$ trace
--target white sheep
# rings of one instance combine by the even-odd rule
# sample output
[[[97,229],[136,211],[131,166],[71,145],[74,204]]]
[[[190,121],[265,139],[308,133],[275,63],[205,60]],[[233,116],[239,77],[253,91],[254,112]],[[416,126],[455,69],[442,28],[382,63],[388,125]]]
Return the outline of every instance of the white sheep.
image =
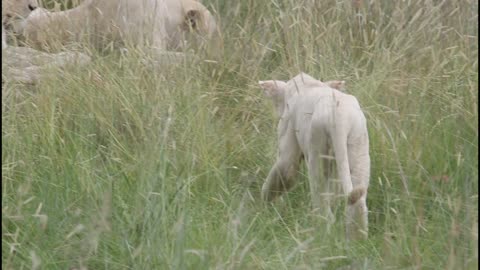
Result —
[[[147,46],[161,50],[174,50],[184,46],[185,39],[192,34],[195,38],[206,39],[212,37],[217,30],[217,26],[214,17],[199,1],[193,0],[85,0],[78,6],[72,9],[56,12],[51,12],[40,7],[29,15],[25,21],[16,27],[25,37],[28,43],[32,46],[50,50],[71,43],[82,41],[86,38],[97,42],[116,43],[121,42],[123,46]]]

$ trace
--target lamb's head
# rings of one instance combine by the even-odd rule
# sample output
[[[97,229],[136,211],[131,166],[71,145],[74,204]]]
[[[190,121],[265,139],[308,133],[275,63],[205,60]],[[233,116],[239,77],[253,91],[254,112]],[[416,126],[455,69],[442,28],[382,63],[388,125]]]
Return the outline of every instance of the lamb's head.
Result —
[[[305,73],[302,72],[296,76],[291,80],[294,81],[296,86],[301,86],[320,87],[325,86],[325,85],[331,88],[342,91],[345,91],[345,81],[341,80],[334,80],[323,82],[314,78],[311,76]]]
[[[2,0],[2,24],[8,27],[11,22],[15,20],[24,19],[34,10],[38,7],[37,0]]]
[[[260,88],[261,87],[264,91],[265,95],[269,97],[273,100],[277,115],[279,117],[283,115],[285,104],[285,95],[287,84],[285,81],[275,80],[269,80],[265,81],[259,81]]]
[[[273,102],[276,109],[276,113],[278,117],[282,116],[284,112],[286,95],[288,86],[288,82],[277,80],[268,80],[264,81],[259,81],[259,85],[264,91],[265,95],[271,98]],[[302,83],[312,84],[315,86],[327,86],[341,91],[345,91],[345,81],[341,80],[334,80],[323,82],[314,79],[312,80],[308,80],[303,80]],[[305,76],[305,78],[312,78],[307,75],[302,73],[291,80],[292,81],[296,79],[298,80],[293,85],[297,85],[301,82],[299,80],[301,76],[299,75]],[[292,87],[291,83],[290,87]]]

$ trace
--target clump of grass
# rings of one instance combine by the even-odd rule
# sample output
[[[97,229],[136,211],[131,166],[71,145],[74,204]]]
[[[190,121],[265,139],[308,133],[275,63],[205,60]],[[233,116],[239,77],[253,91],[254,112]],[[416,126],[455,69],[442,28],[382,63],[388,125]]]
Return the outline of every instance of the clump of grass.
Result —
[[[217,11],[221,26],[224,50],[216,62],[187,61],[171,67],[152,68],[133,55],[97,53],[92,64],[81,70],[72,68],[61,77],[53,76],[33,89],[8,83],[2,86],[2,264],[7,269],[212,269],[319,269],[334,269],[354,263],[361,269],[429,268],[436,269],[476,269],[478,265],[478,110],[478,46],[477,9],[462,2],[365,1],[358,7],[347,1],[240,1],[233,3],[217,0],[204,3]],[[272,205],[263,205],[259,199],[260,187],[274,160],[276,149],[275,125],[270,104],[255,84],[260,79],[287,79],[303,70],[322,80],[337,79],[347,80],[347,91],[358,97],[367,117],[371,144],[372,170],[368,201],[370,213],[369,240],[350,245],[345,244],[341,201],[335,206],[336,222],[331,232],[327,233],[325,222],[310,213],[309,191],[304,168],[295,188]]]

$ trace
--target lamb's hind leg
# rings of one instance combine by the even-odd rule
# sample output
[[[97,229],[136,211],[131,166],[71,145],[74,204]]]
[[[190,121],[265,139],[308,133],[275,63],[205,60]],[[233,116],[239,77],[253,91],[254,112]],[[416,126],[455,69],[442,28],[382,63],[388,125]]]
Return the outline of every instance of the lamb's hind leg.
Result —
[[[348,197],[347,201],[346,212],[346,237],[349,241],[352,237],[352,233],[356,233],[352,230],[354,223],[354,214],[355,212],[354,205],[356,202],[358,197],[362,195],[360,190],[353,189],[353,185],[351,179],[349,160],[347,151],[347,134],[341,129],[337,129],[334,136],[331,137],[334,150],[337,168],[337,173],[340,180],[342,184],[343,193]],[[337,120],[337,127],[339,123]]]
[[[317,138],[310,150],[306,159],[308,170],[312,207],[314,212],[319,212],[330,224],[334,222],[334,217],[331,210],[331,199],[330,186],[328,182],[329,170],[331,159],[328,153],[327,136],[326,135]]]
[[[367,132],[356,139],[348,145],[348,155],[350,167],[353,190],[352,194],[349,196],[348,205],[349,216],[352,218],[350,231],[353,233],[353,238],[360,239],[368,237],[368,210],[366,202],[367,194],[367,190],[369,185],[370,169],[370,163],[368,139]]]

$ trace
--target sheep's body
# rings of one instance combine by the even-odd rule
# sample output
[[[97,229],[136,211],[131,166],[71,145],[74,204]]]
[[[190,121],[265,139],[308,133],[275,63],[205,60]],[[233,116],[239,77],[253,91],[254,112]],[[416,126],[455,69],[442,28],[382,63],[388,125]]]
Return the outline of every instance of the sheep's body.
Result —
[[[86,0],[74,9],[57,12],[51,12],[45,9],[37,9],[18,27],[30,45],[46,49],[56,48],[72,42],[77,42],[87,38],[103,45],[111,42],[116,43],[120,42],[124,46],[149,46],[160,50],[175,49],[182,47],[186,35],[196,35],[205,39],[211,37],[217,29],[215,20],[211,14],[200,2],[193,0]]]

